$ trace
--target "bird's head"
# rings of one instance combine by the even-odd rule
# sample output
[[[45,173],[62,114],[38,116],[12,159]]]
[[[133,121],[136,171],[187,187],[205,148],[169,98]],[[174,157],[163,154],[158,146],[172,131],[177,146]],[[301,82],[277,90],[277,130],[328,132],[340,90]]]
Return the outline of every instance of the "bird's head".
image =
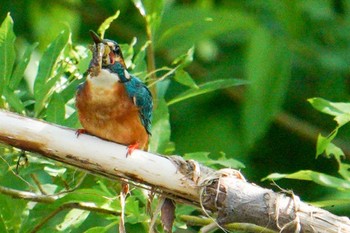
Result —
[[[118,43],[112,40],[106,39],[101,39],[96,33],[91,30],[90,29],[90,34],[95,44],[94,44],[92,49],[93,53],[93,60],[97,60],[101,67],[107,67],[107,66],[115,64],[116,62],[120,63],[123,67],[125,69],[127,68],[126,67],[121,49]]]

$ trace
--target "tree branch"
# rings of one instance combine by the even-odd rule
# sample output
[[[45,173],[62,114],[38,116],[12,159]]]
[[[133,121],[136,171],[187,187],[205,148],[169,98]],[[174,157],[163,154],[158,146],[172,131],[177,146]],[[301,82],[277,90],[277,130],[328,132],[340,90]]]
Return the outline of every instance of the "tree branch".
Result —
[[[58,197],[58,196],[39,195],[32,192],[25,191],[21,191],[5,187],[1,186],[0,187],[0,193],[3,194],[11,196],[13,198],[21,199],[29,201],[37,202],[42,203],[51,203],[55,201]]]
[[[311,206],[300,201],[298,197],[292,194],[276,193],[271,190],[263,188],[248,182],[244,178],[238,171],[230,169],[223,169],[218,171],[202,166],[194,161],[186,161],[178,156],[166,157],[138,150],[134,151],[131,156],[126,157],[127,147],[88,135],[81,135],[77,138],[74,130],[17,115],[9,112],[0,111],[0,141],[6,144],[14,146],[22,149],[39,153],[49,158],[113,179],[124,178],[155,189],[160,193],[177,201],[188,203],[201,208],[206,214],[210,212],[216,216],[217,224],[224,225],[234,222],[250,223],[276,231],[287,232],[306,232],[343,233],[350,232],[350,220],[345,217],[339,217],[319,208]]]

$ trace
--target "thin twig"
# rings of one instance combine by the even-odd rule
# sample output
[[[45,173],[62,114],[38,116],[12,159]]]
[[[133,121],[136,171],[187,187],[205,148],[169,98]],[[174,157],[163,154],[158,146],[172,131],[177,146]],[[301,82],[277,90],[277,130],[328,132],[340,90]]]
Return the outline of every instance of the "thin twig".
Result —
[[[12,174],[18,178],[26,184],[28,185],[28,186],[31,190],[35,190],[34,186],[27,181],[13,170],[10,164],[0,155],[0,159],[2,159],[7,165]]]
[[[55,195],[42,195],[36,194],[32,192],[25,191],[21,191],[14,189],[9,188],[1,186],[0,187],[0,193],[3,194],[10,196],[13,198],[21,199],[29,201],[37,202],[42,203],[51,203],[58,199],[59,196]]]
[[[37,186],[40,191],[43,195],[47,195],[46,191],[44,190],[41,184],[36,175],[37,174],[30,174],[31,177]]]
[[[60,195],[72,192],[79,188],[81,184],[82,184],[84,180],[87,175],[87,174],[88,173],[84,172],[83,176],[82,176],[74,187],[70,189],[64,190],[66,191],[62,191],[56,194],[56,195]]]
[[[246,223],[233,223],[225,225],[225,229],[227,229],[233,231],[251,232],[253,233],[255,232],[260,233],[275,233],[277,232],[263,227],[252,224]],[[189,215],[182,215],[178,217],[187,224],[185,225],[194,226],[207,226],[214,222],[213,221],[213,220],[209,218],[198,217]],[[217,228],[216,224],[215,225]]]

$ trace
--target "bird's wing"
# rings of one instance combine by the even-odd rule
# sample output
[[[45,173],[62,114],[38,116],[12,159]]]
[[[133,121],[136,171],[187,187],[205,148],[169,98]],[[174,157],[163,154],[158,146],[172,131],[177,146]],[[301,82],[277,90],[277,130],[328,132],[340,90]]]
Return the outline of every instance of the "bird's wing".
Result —
[[[153,102],[151,93],[145,84],[135,76],[132,76],[131,80],[130,81],[125,83],[127,91],[129,95],[133,100],[134,104],[139,108],[140,119],[148,134],[151,134],[151,124],[152,116]]]

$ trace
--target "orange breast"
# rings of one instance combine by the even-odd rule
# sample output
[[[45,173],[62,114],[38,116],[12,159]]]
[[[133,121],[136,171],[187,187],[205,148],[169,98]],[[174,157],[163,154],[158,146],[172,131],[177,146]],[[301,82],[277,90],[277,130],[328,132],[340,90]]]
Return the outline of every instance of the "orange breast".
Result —
[[[139,149],[147,149],[148,135],[144,127],[141,122],[138,109],[127,95],[124,85],[120,83],[115,83],[112,88],[102,88],[94,86],[88,79],[84,86],[78,92],[76,98],[76,104],[80,121],[85,130],[89,133],[108,140],[127,145],[139,143]]]

